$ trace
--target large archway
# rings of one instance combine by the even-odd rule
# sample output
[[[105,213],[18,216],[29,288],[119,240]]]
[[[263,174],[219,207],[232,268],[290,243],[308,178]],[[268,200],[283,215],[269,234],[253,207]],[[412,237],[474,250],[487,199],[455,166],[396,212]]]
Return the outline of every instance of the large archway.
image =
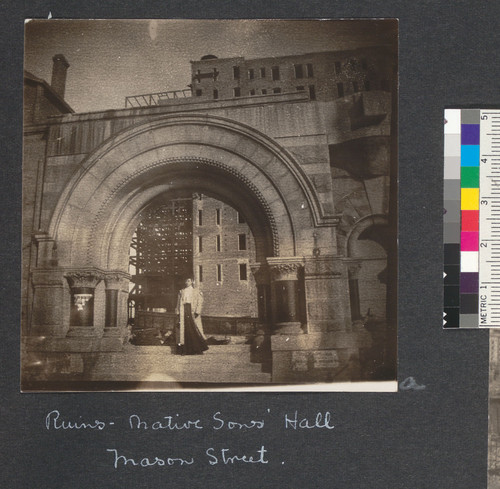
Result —
[[[57,248],[57,267],[67,279],[70,291],[69,306],[72,312],[64,316],[56,330],[59,335],[96,337],[93,308],[95,301],[105,303],[102,328],[105,336],[116,336],[127,315],[126,303],[129,245],[143,211],[162,195],[178,192],[199,192],[215,196],[244,213],[255,240],[257,263],[253,270],[260,296],[264,297],[259,309],[259,319],[299,331],[306,321],[299,281],[304,256],[310,255],[314,247],[321,247],[324,254],[334,254],[336,249],[328,217],[324,216],[316,192],[297,161],[273,140],[249,127],[223,118],[201,115],[181,114],[134,126],[111,138],[86,158],[68,183],[55,208],[48,233]],[[41,253],[46,252],[51,247],[40,247]]]
[[[323,215],[319,201],[311,183],[293,157],[271,139],[248,127],[222,118],[190,115],[175,115],[131,128],[110,139],[82,162],[81,167],[68,184],[57,205],[48,232],[58,243],[59,264],[70,267],[94,266],[113,269],[116,264],[108,260],[107,252],[126,231],[122,230],[155,195],[166,190],[194,185],[209,192],[214,192],[241,206],[255,209],[254,229],[264,216],[271,231],[274,256],[296,256],[310,252],[312,241],[309,230],[323,221]],[[325,242],[322,249],[332,249],[333,243]]]
[[[331,372],[351,378],[346,366],[354,372],[359,351],[369,340],[367,332],[351,330],[347,269],[353,259],[338,255],[336,233],[339,218],[325,213],[315,189],[298,160],[274,140],[243,124],[223,118],[197,114],[175,114],[138,124],[111,137],[81,161],[59,195],[46,233],[38,235],[38,262],[33,274],[34,299],[33,318],[27,349],[58,355],[63,352],[74,362],[81,362],[90,373],[95,358],[111,362],[113,352],[123,353],[123,337],[127,319],[130,276],[128,272],[130,243],[143,215],[166,196],[198,192],[221,200],[244,214],[255,243],[255,262],[249,265],[258,295],[258,322],[266,325],[265,334],[272,356],[272,377],[275,382],[305,380],[312,372],[315,379],[331,378]]]

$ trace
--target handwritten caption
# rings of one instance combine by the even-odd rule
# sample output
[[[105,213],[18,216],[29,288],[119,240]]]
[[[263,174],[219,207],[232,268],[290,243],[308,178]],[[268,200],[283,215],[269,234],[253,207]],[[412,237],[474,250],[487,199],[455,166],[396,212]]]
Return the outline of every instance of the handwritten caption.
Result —
[[[136,414],[132,414],[120,421],[96,419],[92,420],[84,420],[80,416],[78,420],[66,418],[57,410],[50,411],[44,418],[44,428],[49,431],[94,431],[101,432],[115,429],[124,430],[134,433],[143,432],[157,432],[166,431],[175,432],[209,430],[214,432],[229,431],[240,431],[244,432],[264,430],[271,421],[278,421],[280,427],[286,431],[317,430],[328,432],[335,429],[330,411],[318,412],[311,416],[304,416],[296,410],[273,417],[269,408],[265,415],[257,419],[238,420],[230,419],[219,410],[207,418],[185,419],[179,414],[164,416],[157,419],[153,419]],[[207,447],[200,456],[179,456],[175,454],[146,456],[127,453],[114,447],[106,448],[106,455],[111,466],[116,470],[126,466],[137,467],[157,467],[190,466],[202,463],[212,466],[220,464],[225,465],[248,464],[269,464],[271,460],[268,449],[262,444],[244,452],[226,448]]]

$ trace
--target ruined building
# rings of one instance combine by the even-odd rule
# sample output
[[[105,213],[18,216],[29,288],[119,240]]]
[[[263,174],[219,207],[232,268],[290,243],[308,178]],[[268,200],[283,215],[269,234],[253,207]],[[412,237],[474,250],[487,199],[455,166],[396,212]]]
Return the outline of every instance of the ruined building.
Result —
[[[256,59],[235,58],[221,59],[211,54],[191,63],[192,75],[182,90],[129,96],[123,109],[75,114],[63,99],[68,63],[62,55],[54,56],[54,72],[51,85],[26,72],[23,180],[23,377],[25,381],[133,379],[133,354],[124,346],[132,288],[141,285],[130,274],[131,246],[146,222],[176,199],[191,198],[192,209],[190,267],[206,297],[207,315],[223,313],[225,305],[244,316],[254,317],[266,357],[266,382],[300,382],[395,378],[396,344],[396,118],[397,57],[394,49],[384,46],[353,50]],[[169,296],[164,305],[168,315],[178,283],[171,282],[150,302]],[[249,297],[238,305],[236,297]],[[147,263],[148,256],[134,259]]]

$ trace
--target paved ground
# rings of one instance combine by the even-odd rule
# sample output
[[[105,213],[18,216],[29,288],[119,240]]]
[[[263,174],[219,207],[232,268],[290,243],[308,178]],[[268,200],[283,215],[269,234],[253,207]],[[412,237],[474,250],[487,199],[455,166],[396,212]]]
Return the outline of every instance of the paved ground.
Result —
[[[140,346],[128,344],[123,352],[112,353],[96,357],[95,364],[91,367],[92,376],[90,380],[136,381],[187,382],[246,383],[267,383],[271,381],[271,374],[263,371],[262,364],[256,361],[255,355],[251,353],[250,345],[244,343],[245,337],[230,337],[231,343],[227,345],[213,345],[202,355],[196,355],[182,356],[174,354],[174,348],[170,346]]]

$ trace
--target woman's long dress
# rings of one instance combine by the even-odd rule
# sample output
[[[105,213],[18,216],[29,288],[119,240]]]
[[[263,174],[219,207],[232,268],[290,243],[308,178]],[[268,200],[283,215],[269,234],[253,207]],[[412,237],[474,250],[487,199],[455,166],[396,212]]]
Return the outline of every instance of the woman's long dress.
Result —
[[[182,348],[182,353],[189,355],[201,354],[208,349],[207,343],[194,323],[191,311],[191,303],[185,303],[183,312],[184,314],[184,344]]]

